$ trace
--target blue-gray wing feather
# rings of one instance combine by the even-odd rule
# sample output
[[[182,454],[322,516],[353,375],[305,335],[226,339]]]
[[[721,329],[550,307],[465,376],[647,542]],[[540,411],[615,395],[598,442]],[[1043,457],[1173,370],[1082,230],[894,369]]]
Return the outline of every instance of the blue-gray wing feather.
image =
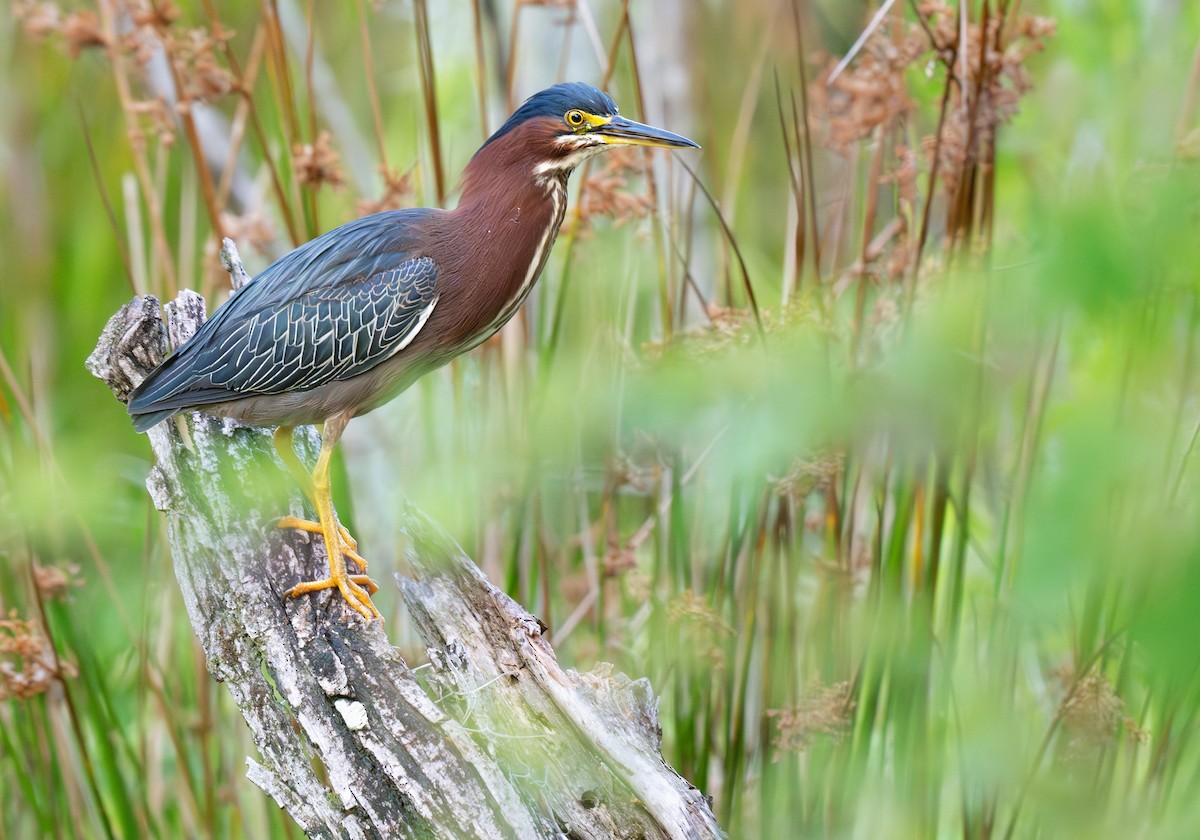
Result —
[[[206,386],[218,386],[243,394],[271,394],[308,389],[364,373],[391,355],[419,324],[425,312],[434,302],[436,269],[430,257],[420,257],[404,261],[392,269],[351,282],[306,293],[277,308],[263,309],[228,326],[194,362],[194,376]]]
[[[194,337],[170,357],[132,393],[128,408],[139,428],[146,428],[174,411],[244,397],[306,390],[363,374],[406,346],[426,319],[437,298],[437,266],[431,258],[416,254],[415,226],[432,211],[401,210],[358,219],[317,238],[275,262],[222,306]]]

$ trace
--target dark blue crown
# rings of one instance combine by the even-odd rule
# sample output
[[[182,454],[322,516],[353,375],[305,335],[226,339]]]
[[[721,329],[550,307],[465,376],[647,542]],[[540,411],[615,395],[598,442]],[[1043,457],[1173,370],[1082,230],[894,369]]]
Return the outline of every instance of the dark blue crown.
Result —
[[[616,103],[606,94],[593,86],[583,83],[573,82],[557,84],[529,97],[497,131],[490,137],[485,145],[497,139],[527,120],[537,117],[550,117],[561,119],[568,110],[575,109],[598,115],[613,115],[619,112]]]

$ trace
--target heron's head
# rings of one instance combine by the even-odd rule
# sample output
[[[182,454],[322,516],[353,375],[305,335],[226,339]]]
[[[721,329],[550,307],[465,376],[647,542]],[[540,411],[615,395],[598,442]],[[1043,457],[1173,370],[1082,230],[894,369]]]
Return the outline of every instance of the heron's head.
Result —
[[[620,115],[616,104],[609,96],[593,86],[581,83],[561,83],[529,97],[489,139],[483,148],[503,144],[506,157],[526,161],[534,172],[541,175],[557,172],[568,173],[587,158],[607,148],[631,145],[670,148],[698,148],[698,144],[682,136],[628,119]]]

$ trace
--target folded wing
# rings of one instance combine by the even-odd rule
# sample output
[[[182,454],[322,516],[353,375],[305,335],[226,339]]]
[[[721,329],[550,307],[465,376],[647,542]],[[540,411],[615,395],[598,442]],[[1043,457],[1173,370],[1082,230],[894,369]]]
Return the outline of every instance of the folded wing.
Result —
[[[387,237],[379,237],[380,217],[368,217],[321,236],[275,263],[233,297],[185,344],[132,393],[128,409],[140,431],[178,411],[245,397],[308,390],[330,382],[357,377],[409,346],[437,304],[436,265],[428,256],[413,256],[405,250],[408,217],[386,228]],[[361,248],[346,249],[345,243],[361,236]],[[341,247],[330,248],[335,236]]]

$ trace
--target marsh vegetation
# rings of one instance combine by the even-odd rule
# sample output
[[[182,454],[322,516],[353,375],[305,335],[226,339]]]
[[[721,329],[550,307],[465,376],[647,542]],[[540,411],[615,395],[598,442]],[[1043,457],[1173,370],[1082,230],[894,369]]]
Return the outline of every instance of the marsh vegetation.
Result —
[[[220,235],[236,237],[250,269],[353,216],[386,207],[452,205],[462,164],[520,98],[564,77],[602,84],[630,115],[689,135],[705,147],[691,158],[614,153],[573,177],[568,221],[529,305],[499,337],[349,428],[339,470],[339,507],[383,580],[403,550],[394,523],[406,498],[443,523],[495,582],[546,622],[562,663],[648,677],[660,696],[666,760],[708,795],[732,837],[881,837],[1190,836],[1200,824],[1200,651],[1200,470],[1200,348],[1200,6],[1169,2],[740,0],[736,3],[550,2],[12,3],[0,11],[0,254],[0,751],[0,837],[288,837],[299,833],[243,775],[252,744],[221,686],[209,680],[172,580],[159,518],[144,491],[149,450],[83,363],[108,316],[132,295],[197,288],[216,306],[229,291],[216,257]],[[424,658],[387,587],[374,598],[410,665]]]

